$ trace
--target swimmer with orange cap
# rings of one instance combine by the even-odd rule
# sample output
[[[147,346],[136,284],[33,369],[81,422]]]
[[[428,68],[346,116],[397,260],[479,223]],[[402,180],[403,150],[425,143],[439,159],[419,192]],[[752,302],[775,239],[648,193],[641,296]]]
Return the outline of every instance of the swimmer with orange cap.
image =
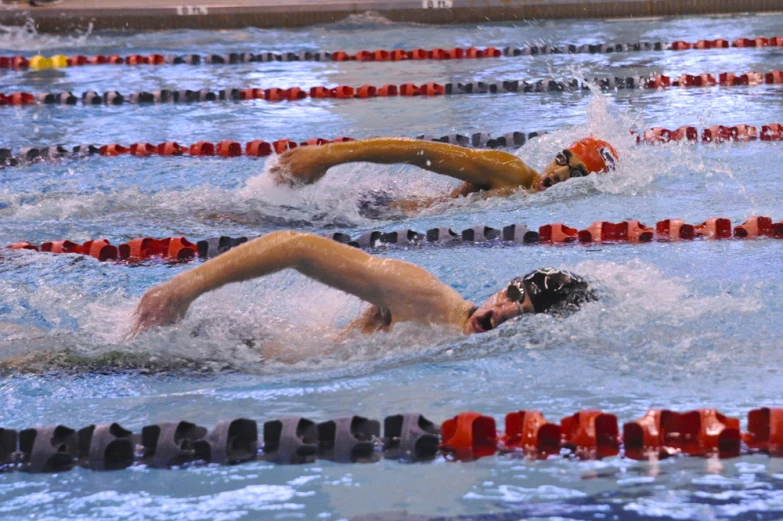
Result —
[[[454,198],[485,190],[491,195],[503,195],[520,187],[535,191],[545,190],[555,184],[594,173],[602,173],[614,169],[618,156],[613,146],[604,140],[588,137],[575,142],[560,152],[550,164],[540,174],[515,155],[500,150],[472,149],[449,144],[406,138],[373,138],[354,141],[296,148],[282,153],[277,164],[270,169],[270,173],[278,183],[311,184],[321,179],[332,166],[354,162],[366,162],[384,164],[411,164],[435,173],[452,177],[464,182],[448,196]],[[427,203],[439,202],[434,200]]]

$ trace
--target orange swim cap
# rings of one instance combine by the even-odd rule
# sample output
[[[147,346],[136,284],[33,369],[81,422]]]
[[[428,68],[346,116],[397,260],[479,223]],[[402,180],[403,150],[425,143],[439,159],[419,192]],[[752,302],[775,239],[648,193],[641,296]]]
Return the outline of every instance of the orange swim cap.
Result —
[[[614,169],[619,156],[611,144],[603,140],[588,137],[574,143],[567,148],[583,162],[589,173],[604,173],[609,170]]]

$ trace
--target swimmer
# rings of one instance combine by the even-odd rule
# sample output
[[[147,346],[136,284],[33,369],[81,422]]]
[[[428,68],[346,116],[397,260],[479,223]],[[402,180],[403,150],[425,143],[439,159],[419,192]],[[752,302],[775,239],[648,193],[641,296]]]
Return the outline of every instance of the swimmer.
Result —
[[[490,195],[505,195],[520,188],[536,191],[540,191],[572,178],[586,176],[592,173],[603,173],[614,168],[618,157],[616,150],[608,142],[591,137],[580,140],[558,153],[554,160],[540,174],[515,155],[500,150],[474,149],[449,144],[406,138],[375,138],[291,149],[280,155],[278,163],[269,170],[276,183],[311,184],[322,178],[332,166],[354,162],[367,162],[383,164],[401,163],[414,165],[426,170],[458,179],[463,183],[444,198],[426,201],[424,205],[483,191]],[[409,205],[404,202],[399,207],[404,210],[413,208],[422,204]]]
[[[245,281],[291,268],[317,281],[355,296],[372,306],[347,326],[344,333],[354,330],[369,333],[391,330],[396,323],[405,322],[449,326],[466,334],[486,332],[513,318],[526,313],[566,313],[595,298],[587,283],[582,278],[568,272],[551,269],[538,269],[515,279],[479,306],[475,306],[421,267],[404,261],[376,257],[356,248],[317,235],[291,231],[277,231],[240,245],[207,262],[147,291],[136,308],[134,335],[155,326],[171,324],[182,318],[193,301],[201,295],[229,283]]]

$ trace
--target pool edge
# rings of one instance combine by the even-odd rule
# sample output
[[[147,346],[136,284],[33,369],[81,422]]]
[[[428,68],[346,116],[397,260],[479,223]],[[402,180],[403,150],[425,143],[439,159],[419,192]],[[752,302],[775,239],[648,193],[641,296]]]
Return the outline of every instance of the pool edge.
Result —
[[[53,33],[87,29],[140,31],[182,29],[234,29],[247,27],[272,28],[300,27],[340,22],[351,16],[370,13],[394,22],[448,24],[522,21],[531,19],[664,17],[690,15],[731,14],[781,11],[780,0],[747,0],[737,5],[717,0],[637,0],[613,1],[557,0],[541,3],[535,0],[453,0],[452,8],[423,8],[423,0],[401,0],[391,3],[374,0],[358,3],[346,0],[322,1],[305,0],[284,6],[239,0],[230,3],[218,1],[192,0],[188,6],[166,1],[151,5],[140,0],[123,2],[123,7],[98,8],[95,0],[66,0],[61,4],[49,7],[35,7],[0,4],[0,24],[14,26],[32,23],[39,32]]]

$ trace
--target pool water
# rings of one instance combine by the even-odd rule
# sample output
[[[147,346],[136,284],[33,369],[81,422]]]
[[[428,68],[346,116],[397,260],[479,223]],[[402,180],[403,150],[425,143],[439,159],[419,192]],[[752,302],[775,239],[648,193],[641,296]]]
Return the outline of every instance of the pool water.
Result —
[[[438,423],[466,409],[502,418],[509,410],[540,409],[552,421],[585,408],[600,408],[627,422],[654,406],[682,410],[708,406],[741,418],[753,407],[781,404],[782,241],[756,240],[556,247],[490,246],[391,248],[378,253],[421,265],[476,303],[516,276],[545,264],[571,269],[594,281],[602,297],[566,319],[532,315],[469,339],[445,330],[402,324],[389,334],[334,341],[335,333],[361,309],[359,301],[290,272],[224,288],[197,300],[182,323],[128,339],[131,313],[144,291],[192,265],[98,263],[90,258],[5,250],[0,257],[0,335],[5,372],[0,381],[0,426],[18,429],[52,422],[77,427],[113,420],[134,431],[158,421],[186,419],[211,428],[218,420],[241,415],[261,421],[296,414],[318,421],[354,414],[377,418],[416,410]],[[598,220],[638,219],[647,224],[678,217],[695,224],[720,215],[737,223],[754,214],[783,219],[780,204],[782,148],[771,142],[637,146],[629,128],[761,124],[783,120],[780,85],[746,87],[551,93],[355,100],[306,100],[294,103],[226,102],[151,106],[2,108],[2,147],[87,143],[296,139],[519,131],[548,131],[515,152],[541,169],[557,151],[589,132],[612,140],[622,158],[618,172],[570,181],[539,194],[446,202],[415,216],[362,214],[359,203],[373,190],[406,197],[441,194],[455,183],[407,166],[346,165],[334,169],[317,185],[296,189],[274,186],[265,172],[274,159],[95,157],[0,170],[0,243],[106,237],[116,244],[141,236],[258,235],[287,227],[319,233],[487,225],[564,223],[581,229]],[[276,466],[265,462],[164,471],[138,467],[109,474],[78,470],[56,475],[0,474],[0,515],[5,519],[341,519],[387,511],[432,517],[492,514],[499,519],[714,519],[772,519],[783,515],[783,461],[753,455],[730,460],[671,459],[652,464],[614,457],[599,461],[534,461],[498,456],[467,462],[340,464],[324,461],[302,466]],[[763,49],[563,55],[438,62],[370,63],[278,63],[154,67],[98,66],[49,71],[0,71],[0,91],[202,89],[440,82],[490,79],[559,79],[780,69],[783,49]],[[201,53],[437,47],[693,40],[776,35],[783,23],[783,15],[616,21],[569,21],[434,27],[385,23],[372,17],[303,30],[173,31],[159,33],[50,36],[0,27],[0,54]],[[264,359],[263,348],[270,343],[287,346],[296,362]]]

